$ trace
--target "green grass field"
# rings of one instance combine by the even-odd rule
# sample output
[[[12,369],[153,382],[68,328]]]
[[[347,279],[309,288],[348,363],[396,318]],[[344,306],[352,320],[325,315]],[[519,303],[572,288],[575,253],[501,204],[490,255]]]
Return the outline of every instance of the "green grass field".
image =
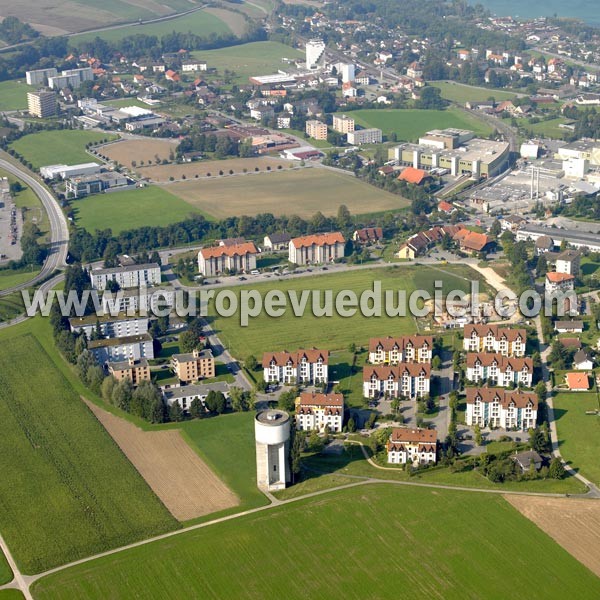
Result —
[[[598,461],[598,441],[600,437],[600,416],[586,415],[586,411],[598,410],[600,408],[596,393],[561,393],[554,396],[554,409],[559,441],[559,447],[562,455],[565,460],[596,484],[600,484],[600,465]]]
[[[6,296],[0,297],[0,322],[11,320],[24,312],[24,306],[21,294],[20,292],[14,292]]]
[[[20,567],[25,573],[35,573],[81,557],[176,528],[177,524],[103,428],[81,401],[78,394],[54,362],[63,360],[55,352],[52,358],[35,336],[38,327],[47,327],[47,323],[32,322],[3,332],[0,337],[0,471],[4,474],[0,480],[0,528]],[[31,330],[34,335],[19,335],[23,330]]]
[[[24,596],[19,590],[13,589],[0,590],[0,600],[24,600]]]
[[[220,599],[333,598],[374,599],[400,597],[460,599],[468,598],[561,599],[567,595],[583,599],[596,598],[600,593],[600,580],[507,503],[501,496],[377,485],[343,490],[212,526],[84,564],[50,576],[35,583],[32,590],[38,600],[59,600],[76,597],[121,599],[186,598]],[[544,557],[532,564],[532,557]]]
[[[330,317],[315,317],[312,312],[312,299],[310,299],[301,319],[294,316],[289,299],[286,314],[279,318],[271,318],[263,311],[261,315],[250,320],[248,327],[241,327],[238,313],[232,318],[216,317],[213,324],[223,343],[228,346],[236,357],[244,358],[253,353],[260,359],[263,352],[314,346],[332,350],[337,349],[346,349],[351,342],[361,345],[366,345],[371,336],[396,335],[415,332],[417,327],[412,316],[387,318],[383,309],[381,317],[364,317],[359,310],[353,318],[344,318],[335,313]],[[264,295],[269,289],[278,289],[286,293],[294,289],[299,298],[302,290],[321,290],[318,306],[323,304],[325,290],[332,290],[334,300],[337,293],[342,290],[352,290],[359,296],[363,291],[371,289],[375,280],[381,281],[382,290],[406,290],[408,295],[417,288],[433,292],[434,280],[444,280],[444,291],[456,289],[468,291],[471,278],[479,279],[478,275],[467,267],[447,267],[441,272],[425,266],[399,266],[366,270],[359,270],[318,277],[300,278],[289,280],[274,279],[271,283],[254,284],[250,287]],[[237,296],[247,286],[233,288]],[[214,307],[211,302],[209,313],[214,315]]]
[[[215,50],[194,52],[193,57],[207,61],[208,67],[215,67],[221,75],[226,69],[235,72],[234,83],[240,83],[247,84],[249,76],[271,74],[275,73],[280,69],[286,70],[288,66],[281,58],[297,59],[304,55],[298,50],[277,42],[264,41],[262,42],[254,42]]]
[[[231,29],[218,17],[204,11],[195,11],[197,12],[173,19],[160,22],[141,25],[136,25],[103,31],[103,32],[84,33],[71,38],[74,44],[91,41],[97,36],[109,42],[117,42],[128,36],[143,35],[162,37],[175,31],[184,33],[191,32],[201,37],[208,37],[211,33],[218,34],[224,34],[231,33]]]
[[[550,120],[532,124],[526,122],[522,123],[524,128],[532,131],[536,134],[552,138],[562,139],[566,133],[569,133],[569,130],[561,129],[559,125],[569,121],[561,116]]]
[[[442,97],[450,101],[458,103],[462,105],[469,101],[482,102],[488,100],[491,96],[498,102],[515,98],[518,94],[505,90],[492,88],[488,89],[466,85],[455,82],[438,81],[431,84],[432,86],[441,90]]]
[[[80,130],[50,130],[27,135],[11,143],[11,147],[22,155],[36,168],[47,165],[60,164],[74,164],[90,162],[96,162],[92,157],[84,151],[87,143],[100,141],[104,139],[111,140],[116,139],[117,136],[111,134]]]
[[[415,141],[427,131],[434,129],[441,129],[450,127],[473,130],[476,134],[486,136],[491,133],[491,129],[474,118],[455,108],[450,108],[445,110],[393,109],[367,109],[352,111],[348,114],[353,117],[357,123],[365,127],[373,127],[382,129],[383,133],[388,136],[392,133],[396,133],[398,140]]]
[[[13,574],[11,569],[4,555],[0,549],[0,586],[10,582],[13,578]]]
[[[144,226],[162,226],[182,221],[194,213],[203,213],[199,210],[161,187],[155,186],[149,186],[144,188],[93,195],[74,202],[78,225],[90,231],[109,228],[115,233]]]
[[[28,269],[26,270],[20,270],[16,271],[10,270],[0,270],[0,290],[4,290],[11,287],[18,285],[29,280],[39,272],[39,269],[32,270]]]
[[[4,111],[27,109],[27,92],[36,90],[35,88],[27,85],[24,80],[9,80],[0,82],[0,109]]]

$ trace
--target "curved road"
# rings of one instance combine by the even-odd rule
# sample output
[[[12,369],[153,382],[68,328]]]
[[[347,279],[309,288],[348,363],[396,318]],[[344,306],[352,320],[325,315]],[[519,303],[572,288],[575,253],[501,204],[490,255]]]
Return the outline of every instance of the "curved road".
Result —
[[[68,250],[69,232],[67,221],[57,201],[48,189],[30,172],[23,167],[15,165],[4,158],[5,153],[0,153],[0,168],[11,173],[26,183],[33,191],[40,200],[49,217],[50,229],[50,237],[49,252],[45,262],[39,274],[28,281],[16,286],[0,291],[0,297],[25,289],[44,279],[56,270],[65,267]]]

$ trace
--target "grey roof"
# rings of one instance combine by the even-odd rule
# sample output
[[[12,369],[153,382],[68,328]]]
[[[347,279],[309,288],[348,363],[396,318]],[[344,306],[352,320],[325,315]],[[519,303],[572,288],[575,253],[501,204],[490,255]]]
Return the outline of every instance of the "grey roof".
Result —
[[[128,344],[138,343],[152,341],[153,339],[151,335],[146,333],[146,334],[137,335],[118,338],[107,338],[88,342],[88,348],[93,349],[102,347],[123,345]]]
[[[188,385],[163,389],[163,394],[165,399],[174,401],[185,397],[194,396],[206,396],[211,391],[219,391],[225,394],[229,394],[229,384],[224,381],[211,383]]]
[[[587,361],[591,361],[592,359],[591,355],[585,350],[583,349],[579,349],[575,354],[573,358],[573,362],[576,364]]]
[[[568,261],[572,261],[577,259],[581,257],[581,253],[575,250],[571,249],[567,249],[559,253],[557,257],[558,260]]]
[[[291,238],[290,234],[283,232],[279,233],[275,233],[267,235],[267,236],[270,240],[273,243],[283,243],[288,242],[292,239]]]
[[[149,316],[141,316],[137,314],[131,315],[126,312],[121,312],[117,315],[105,314],[99,315],[93,314],[82,317],[74,317],[69,319],[69,323],[72,329],[73,328],[91,325],[95,325],[97,321],[100,324],[105,323],[138,320],[142,320],[149,321]]]
[[[546,235],[542,235],[536,240],[535,245],[536,248],[552,248],[554,245],[553,239],[550,236]]]
[[[527,451],[515,454],[512,458],[525,470],[529,470],[531,463],[537,464],[541,464],[542,460],[541,456],[534,450]]]
[[[185,353],[173,354],[171,358],[176,359],[181,362],[188,362],[194,360],[198,358],[212,358],[213,356],[211,349],[204,349],[198,353],[196,358],[193,353]]]
[[[555,329],[583,329],[583,321],[567,320],[562,321],[555,321]]]
[[[525,225],[517,232],[522,235],[530,234],[539,235],[546,235],[551,237],[555,243],[565,240],[570,243],[582,246],[590,245],[596,247],[600,246],[600,238],[597,234],[572,230],[546,227],[535,225]]]
[[[91,270],[91,275],[115,274],[118,273],[136,271],[154,269],[161,267],[156,263],[147,263],[145,264],[138,264],[132,265],[122,266],[111,268],[99,268]]]
[[[108,361],[107,366],[116,370],[122,370],[127,369],[133,366],[137,367],[148,367],[150,362],[145,358],[140,358],[140,359],[133,361],[133,365],[127,360],[123,361]]]

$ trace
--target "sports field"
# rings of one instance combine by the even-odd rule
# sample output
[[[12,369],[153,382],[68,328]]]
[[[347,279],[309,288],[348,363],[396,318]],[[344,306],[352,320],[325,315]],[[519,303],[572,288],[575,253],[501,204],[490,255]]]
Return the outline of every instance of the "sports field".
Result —
[[[9,80],[0,82],[0,108],[4,111],[27,109],[27,92],[36,90],[35,88],[27,85],[24,80]]]
[[[586,415],[586,411],[595,411],[599,409],[598,400],[595,393],[573,393],[561,392],[556,395],[553,400],[555,416],[561,454],[567,462],[596,484],[600,484],[600,465],[598,461],[598,443],[600,439],[600,416],[594,415]]]
[[[36,168],[47,165],[64,164],[69,165],[90,162],[96,162],[85,150],[86,144],[90,142],[98,142],[104,139],[112,140],[118,137],[112,134],[80,130],[50,130],[27,135],[11,143],[10,146],[20,154]]]
[[[93,561],[44,578],[33,586],[34,596],[41,600],[58,600],[76,597],[123,599],[127,598],[280,599],[330,598],[373,599],[401,597],[452,599],[467,598],[561,599],[567,596],[585,599],[597,598],[600,593],[600,580],[498,495],[409,488],[391,485],[368,485],[330,493],[219,524]]]
[[[415,141],[426,132],[433,129],[454,128],[469,129],[480,135],[487,135],[491,133],[491,129],[479,121],[456,108],[449,108],[445,110],[395,109],[368,109],[351,111],[350,115],[363,127],[373,127],[382,129],[383,133],[388,136],[392,133],[396,133],[398,140]]]
[[[133,167],[132,162],[135,161],[136,165],[135,169],[140,168],[142,162],[145,164],[155,163],[157,158],[162,159],[169,159],[170,155],[175,153],[177,148],[178,142],[165,139],[148,138],[146,139],[125,139],[102,147],[99,151],[102,155],[108,156],[112,160],[127,167]]]
[[[27,573],[34,573],[97,552],[176,528],[177,524],[80,399],[52,358],[33,335],[17,335],[14,331],[35,330],[36,323],[28,323],[16,330],[2,331],[0,347],[0,471],[3,475],[0,479],[0,530],[22,570]]]
[[[264,172],[199,180],[190,180],[169,185],[168,189],[194,207],[219,219],[239,215],[255,215],[259,213],[271,213],[275,215],[297,215],[301,217],[311,217],[318,211],[329,216],[336,215],[340,205],[345,204],[353,215],[404,209],[410,204],[403,198],[370,185],[350,175],[320,168],[305,169]]]
[[[247,84],[249,76],[272,74],[290,67],[283,62],[281,58],[296,59],[301,58],[305,55],[298,50],[278,42],[268,41],[262,42],[254,42],[215,50],[194,52],[193,56],[198,59],[205,60],[209,67],[215,67],[221,75],[226,70],[233,71],[235,75],[234,82]]]
[[[351,342],[358,346],[367,344],[370,337],[413,333],[418,329],[413,317],[387,317],[384,309],[381,317],[365,317],[358,311],[352,318],[344,318],[333,312],[333,316],[315,317],[312,311],[313,301],[309,296],[302,318],[294,316],[289,298],[286,313],[280,318],[269,317],[263,310],[261,315],[250,320],[247,327],[241,327],[239,313],[230,318],[216,316],[213,325],[223,343],[228,346],[235,356],[242,359],[253,353],[260,358],[265,351],[293,350],[297,348],[317,347],[331,350],[346,349]],[[317,302],[318,307],[323,306],[325,290],[331,290],[335,308],[335,296],[342,290],[353,290],[358,296],[366,290],[373,289],[373,281],[381,281],[382,290],[395,290],[394,303],[398,301],[397,290],[406,290],[408,296],[414,290],[426,290],[433,294],[434,281],[443,279],[443,292],[454,290],[468,291],[471,279],[481,279],[478,275],[468,267],[448,266],[442,271],[425,266],[399,266],[373,269],[362,269],[327,275],[292,279],[275,279],[270,283],[253,284],[250,289],[259,291],[263,297],[271,288],[285,292],[294,291],[299,299],[303,290],[316,290],[320,292]],[[234,288],[234,292],[238,297],[242,289],[248,289],[249,285]],[[215,314],[212,302],[209,308],[209,314]]]
[[[163,188],[155,186],[93,195],[76,201],[73,205],[76,210],[77,224],[92,232],[96,229],[105,229],[110,228],[115,233],[144,226],[161,226],[183,221],[193,213],[201,213],[199,209],[192,206]]]
[[[437,81],[430,84],[441,90],[442,97],[446,99],[463,105],[469,101],[482,102],[487,100],[492,97],[498,102],[515,98],[518,94],[505,90],[490,88],[489,89],[462,84],[450,81]]]
[[[207,37],[211,34],[223,34],[232,33],[231,29],[222,19],[215,15],[202,10],[184,16],[159,22],[140,25],[133,25],[126,27],[108,30],[101,32],[85,33],[73,37],[72,42],[76,44],[93,40],[97,35],[108,42],[115,42],[127,37],[135,35],[144,35],[160,37],[175,31],[184,33],[191,32],[201,37]],[[189,8],[194,7],[189,4]]]

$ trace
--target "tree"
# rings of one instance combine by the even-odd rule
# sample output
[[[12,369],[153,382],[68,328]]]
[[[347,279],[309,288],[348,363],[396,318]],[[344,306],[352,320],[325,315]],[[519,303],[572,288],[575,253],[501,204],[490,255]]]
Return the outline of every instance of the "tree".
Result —
[[[292,412],[295,407],[295,400],[298,395],[298,391],[295,387],[290,390],[282,393],[281,394],[278,400],[278,409],[288,412]]]
[[[496,219],[490,228],[490,235],[495,238],[497,238],[501,233],[501,229],[500,220]]]
[[[322,452],[324,445],[323,441],[316,430],[313,430],[309,436],[308,445],[310,451],[316,453]]]
[[[108,403],[112,403],[112,397],[113,391],[117,384],[116,379],[112,375],[105,378],[102,383],[101,390],[101,394],[104,401]]]
[[[191,403],[189,412],[192,418],[199,418],[204,415],[205,410],[201,400],[198,398],[194,398]]]
[[[237,412],[242,412],[247,411],[249,407],[248,402],[247,394],[242,388],[238,387],[232,387],[230,390],[230,397],[232,409]]]
[[[215,408],[216,411],[219,415],[224,413],[226,408],[226,399],[223,393],[219,391],[217,391],[215,396],[216,410]]]
[[[306,441],[305,432],[296,430],[295,428],[291,428],[291,436],[292,438],[290,446],[290,469],[294,483],[296,479],[296,476],[300,473],[301,467],[301,454],[304,449]]]
[[[257,369],[258,363],[257,358],[253,355],[249,355],[246,359],[245,364],[246,368],[250,371],[254,371]]]
[[[543,453],[548,451],[550,446],[548,437],[546,432],[540,427],[536,427],[536,428],[530,431],[530,438],[529,443],[531,448],[539,453]]]
[[[117,385],[113,388],[112,397],[112,404],[117,407],[127,412],[129,411],[131,401],[133,392],[133,387],[131,383],[128,379],[123,379],[117,383]]]
[[[479,425],[475,425],[474,430],[475,438],[475,442],[477,446],[481,446],[483,443],[483,437],[481,431],[481,429]]]
[[[536,384],[535,388],[535,392],[537,396],[539,402],[543,402],[545,400],[547,391],[546,387],[546,383],[544,381],[540,381]]]
[[[217,411],[216,393],[214,390],[210,390],[207,395],[205,399],[205,405],[207,410],[211,413],[216,413]]]
[[[554,457],[551,462],[549,468],[548,474],[550,478],[555,479],[562,479],[565,475],[565,469],[561,459],[557,457]]]
[[[438,370],[441,368],[442,364],[441,358],[437,355],[433,357],[432,362],[432,369],[434,370]]]
[[[183,410],[178,400],[176,400],[169,408],[169,419],[174,422],[180,422],[183,418]]]
[[[179,339],[179,343],[180,351],[184,353],[189,353],[196,349],[201,345],[197,335],[194,331],[188,328],[188,329],[180,334]]]
[[[350,417],[347,423],[347,431],[352,433],[356,431],[357,427],[356,423],[353,417]]]

